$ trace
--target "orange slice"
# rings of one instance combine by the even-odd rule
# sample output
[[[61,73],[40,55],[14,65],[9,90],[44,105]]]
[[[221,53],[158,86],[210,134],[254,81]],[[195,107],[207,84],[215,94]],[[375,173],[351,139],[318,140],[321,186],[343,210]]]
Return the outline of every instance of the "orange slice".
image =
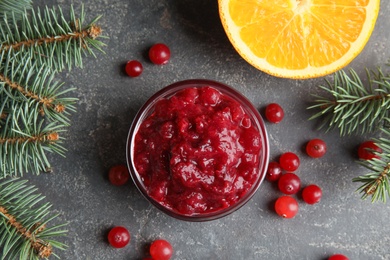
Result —
[[[380,0],[218,0],[221,21],[229,39],[237,51],[245,60],[258,69],[275,76],[287,78],[312,78],[326,75],[336,71],[346,66],[361,52],[371,35],[378,15]]]

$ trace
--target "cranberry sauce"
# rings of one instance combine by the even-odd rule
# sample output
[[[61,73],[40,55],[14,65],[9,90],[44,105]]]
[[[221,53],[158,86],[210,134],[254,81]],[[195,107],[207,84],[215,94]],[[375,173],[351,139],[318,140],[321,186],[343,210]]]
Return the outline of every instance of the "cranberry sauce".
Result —
[[[186,88],[172,96],[158,101],[153,112],[142,122],[135,137],[134,150],[134,163],[149,196],[164,206],[183,215],[193,215],[217,211],[233,205],[248,191],[259,176],[259,163],[261,151],[261,137],[259,131],[239,103],[228,96],[209,86]]]

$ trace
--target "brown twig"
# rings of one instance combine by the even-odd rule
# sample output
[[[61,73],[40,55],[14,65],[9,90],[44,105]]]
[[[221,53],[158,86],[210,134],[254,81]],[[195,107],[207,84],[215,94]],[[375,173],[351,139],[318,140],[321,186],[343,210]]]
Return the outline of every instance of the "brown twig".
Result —
[[[83,39],[87,37],[94,39],[98,37],[101,33],[102,31],[101,27],[94,25],[93,25],[87,29],[85,29],[81,31],[75,31],[71,33],[60,35],[59,36],[45,37],[35,39],[31,39],[18,42],[11,44],[3,44],[0,49],[0,51],[7,51],[11,49],[16,50],[20,49],[22,46],[27,47],[36,46],[40,46],[44,44],[50,44],[56,42],[60,42],[67,41],[71,39]]]
[[[383,170],[378,177],[379,178],[376,178],[374,182],[366,187],[365,187],[364,191],[367,195],[371,195],[374,194],[377,188],[381,183],[385,177],[386,176],[389,174],[390,168],[390,163],[388,163],[386,167]]]
[[[340,104],[344,103],[346,102],[340,102],[336,100],[333,100],[328,103],[328,104],[320,106],[321,109],[325,109],[331,106],[336,106]],[[367,97],[365,98],[360,100],[361,102],[365,102],[373,100],[378,100],[383,98],[383,96],[381,95],[376,95],[374,96]],[[388,99],[390,96],[387,95]]]
[[[12,89],[17,91],[27,98],[31,98],[35,100],[39,103],[43,105],[44,107],[54,109],[56,112],[61,113],[65,111],[65,105],[64,105],[60,103],[56,104],[54,98],[48,98],[44,97],[42,98],[38,95],[31,91],[26,90],[24,87],[15,82],[14,82],[10,79],[2,74],[0,74],[0,81],[4,82],[7,85]],[[41,113],[43,116],[44,112],[42,108]]]
[[[35,136],[29,137],[25,137],[5,138],[0,138],[0,144],[8,143],[11,144],[29,142],[46,142],[44,141],[54,142],[58,140],[59,140],[59,134],[56,132],[50,132],[52,133],[43,134]]]

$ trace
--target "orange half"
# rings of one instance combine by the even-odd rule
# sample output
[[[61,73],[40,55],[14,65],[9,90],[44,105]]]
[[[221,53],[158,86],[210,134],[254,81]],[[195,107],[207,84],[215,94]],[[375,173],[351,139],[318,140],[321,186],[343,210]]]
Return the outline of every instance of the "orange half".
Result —
[[[363,49],[370,37],[375,25],[379,10],[380,0],[234,0],[218,0],[220,18],[227,35],[233,46],[242,57],[253,66],[267,73],[278,77],[304,79],[327,75],[344,67],[352,61]]]

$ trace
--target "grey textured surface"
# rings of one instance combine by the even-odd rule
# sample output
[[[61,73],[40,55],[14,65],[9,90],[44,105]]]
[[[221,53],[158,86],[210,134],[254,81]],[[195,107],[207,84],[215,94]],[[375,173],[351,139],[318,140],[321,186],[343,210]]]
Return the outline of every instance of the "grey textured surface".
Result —
[[[84,60],[85,69],[75,69],[59,76],[68,86],[78,88],[74,95],[78,97],[77,112],[72,115],[72,125],[66,135],[67,141],[65,145],[68,150],[66,158],[52,157],[54,174],[27,177],[31,183],[36,185],[60,215],[60,220],[69,222],[69,235],[63,240],[69,247],[65,252],[56,252],[64,259],[85,259],[89,260],[106,259],[141,259],[146,256],[147,246],[155,238],[164,238],[171,242],[175,251],[173,259],[203,260],[212,259],[231,260],[258,259],[283,260],[293,259],[323,260],[335,253],[342,253],[354,260],[390,259],[390,228],[388,224],[389,205],[360,200],[360,195],[354,192],[358,185],[350,180],[367,171],[356,163],[356,145],[372,136],[339,137],[337,131],[327,133],[315,130],[317,121],[307,121],[312,112],[305,109],[313,99],[310,95],[319,92],[318,84],[324,84],[324,78],[305,80],[292,80],[276,78],[265,74],[248,65],[234,50],[224,33],[219,19],[216,0],[109,0],[84,0],[88,20],[97,15],[104,15],[99,23],[108,37],[105,55],[98,53],[97,58],[89,57]],[[321,202],[313,206],[306,205],[300,200],[300,211],[294,219],[287,220],[279,218],[272,209],[275,199],[281,195],[271,183],[264,182],[251,201],[238,211],[222,219],[203,223],[189,223],[173,219],[159,212],[144,199],[131,182],[122,187],[111,186],[107,178],[108,169],[115,164],[125,163],[125,144],[129,127],[137,110],[154,92],[171,83],[189,78],[206,78],[223,82],[242,92],[261,110],[270,102],[277,102],[284,107],[286,114],[284,121],[277,125],[267,124],[272,160],[285,151],[295,151],[301,157],[301,166],[298,172],[303,184],[315,183],[321,186],[324,194]],[[365,67],[373,68],[384,64],[390,57],[389,25],[390,1],[383,1],[375,30],[365,49],[350,65],[362,75]],[[154,42],[164,42],[171,48],[172,57],[168,65],[162,66],[152,65],[145,56],[146,51]],[[131,243],[123,249],[112,249],[106,241],[107,231],[116,224],[126,226],[132,234]],[[328,144],[329,150],[325,157],[316,160],[308,158],[301,148],[309,139],[316,137],[324,139]],[[123,74],[123,64],[130,59],[137,59],[144,63],[144,73],[138,78],[131,79]],[[73,1],[78,8],[78,1],[62,0],[35,0],[34,6],[61,5],[65,11]]]

